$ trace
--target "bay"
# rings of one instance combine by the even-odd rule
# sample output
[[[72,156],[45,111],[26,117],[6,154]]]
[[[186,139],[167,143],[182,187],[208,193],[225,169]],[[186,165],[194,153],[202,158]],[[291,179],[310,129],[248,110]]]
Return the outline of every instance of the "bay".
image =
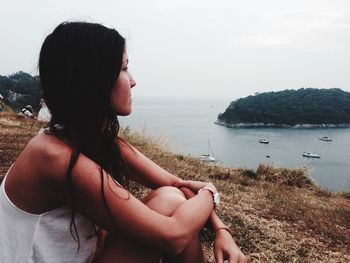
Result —
[[[149,135],[162,137],[166,140],[169,150],[186,155],[197,156],[208,152],[208,139],[216,157],[221,165],[256,169],[260,163],[270,164],[275,166],[292,168],[305,167],[309,169],[311,177],[320,187],[333,191],[350,191],[350,128],[316,129],[274,128],[228,128],[214,124],[218,114],[224,111],[230,103],[230,99],[150,98],[134,98],[132,115],[125,117],[119,117],[121,125],[129,127],[136,131],[144,130]],[[321,159],[313,159],[302,157],[302,152],[314,152],[320,154]],[[329,136],[333,138],[333,142],[325,142],[318,139],[322,136]],[[259,143],[259,139],[267,137],[268,136],[270,142],[268,145]]]

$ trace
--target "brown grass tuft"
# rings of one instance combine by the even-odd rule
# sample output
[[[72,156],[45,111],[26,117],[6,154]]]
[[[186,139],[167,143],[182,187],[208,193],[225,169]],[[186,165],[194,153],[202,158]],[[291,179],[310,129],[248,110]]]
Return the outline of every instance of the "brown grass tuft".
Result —
[[[269,165],[264,164],[260,164],[257,170],[257,175],[267,181],[277,183],[283,185],[290,186],[294,186],[302,188],[306,188],[313,187],[314,183],[312,181],[308,176],[307,168],[290,169],[284,168],[279,168],[273,167]]]
[[[339,195],[349,200],[350,200],[350,192],[343,192],[339,193]]]

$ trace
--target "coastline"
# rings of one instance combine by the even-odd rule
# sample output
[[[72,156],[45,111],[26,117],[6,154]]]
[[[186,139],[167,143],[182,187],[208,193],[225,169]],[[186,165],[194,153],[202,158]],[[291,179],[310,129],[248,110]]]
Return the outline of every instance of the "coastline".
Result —
[[[216,120],[213,124],[230,128],[288,128],[299,129],[303,129],[326,128],[350,128],[350,123],[334,124],[298,124],[294,125],[286,124],[264,123],[229,123],[224,121]]]

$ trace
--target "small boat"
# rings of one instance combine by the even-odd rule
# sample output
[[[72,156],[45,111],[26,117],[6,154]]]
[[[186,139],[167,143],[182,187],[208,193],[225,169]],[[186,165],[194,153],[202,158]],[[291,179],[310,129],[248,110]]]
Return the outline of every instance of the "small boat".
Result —
[[[328,136],[323,136],[318,139],[322,141],[327,141],[328,142],[332,141],[332,138]]]
[[[311,158],[321,158],[319,154],[307,152],[303,152],[302,156],[304,157]]]
[[[266,128],[265,130],[265,138],[263,138],[259,139],[259,143],[265,144],[269,144],[269,139]]]
[[[206,162],[216,162],[216,158],[215,157],[211,146],[210,143],[209,138],[208,141],[208,153],[206,154],[202,154],[201,157],[201,161]]]
[[[212,155],[208,154],[202,154],[201,157],[201,161],[206,162],[216,162],[216,158]]]
[[[259,143],[265,144],[269,144],[269,140],[267,139],[259,139]]]

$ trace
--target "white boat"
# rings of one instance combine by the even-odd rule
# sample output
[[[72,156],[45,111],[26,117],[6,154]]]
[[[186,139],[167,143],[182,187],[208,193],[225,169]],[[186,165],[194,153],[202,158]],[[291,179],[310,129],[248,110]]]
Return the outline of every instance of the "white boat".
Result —
[[[208,153],[206,154],[202,154],[201,157],[201,161],[206,162],[216,162],[216,158],[215,157],[211,146],[210,143],[209,138],[208,141]]]
[[[201,157],[201,161],[206,162],[216,162],[216,158],[212,155],[208,154],[202,154]]]
[[[259,143],[265,144],[269,144],[269,140],[267,139],[259,139]]]
[[[265,138],[263,138],[259,139],[259,143],[265,144],[269,144],[269,139],[266,128],[265,130]]]
[[[311,158],[321,158],[319,154],[307,152],[303,152],[302,156],[304,157]]]
[[[323,136],[319,138],[319,140],[324,141],[328,141],[328,142],[332,141],[332,138],[328,136]]]

